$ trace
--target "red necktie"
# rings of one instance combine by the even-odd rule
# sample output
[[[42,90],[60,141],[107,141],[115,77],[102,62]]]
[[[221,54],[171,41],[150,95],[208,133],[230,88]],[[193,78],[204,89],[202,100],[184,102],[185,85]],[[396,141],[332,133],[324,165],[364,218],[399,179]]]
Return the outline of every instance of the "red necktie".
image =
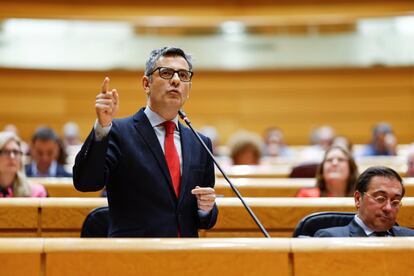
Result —
[[[174,137],[175,123],[171,121],[165,121],[162,125],[164,126],[166,134],[165,135],[165,140],[164,144],[165,156],[170,173],[174,188],[177,198],[179,197],[180,189],[180,162],[178,154],[174,142]]]

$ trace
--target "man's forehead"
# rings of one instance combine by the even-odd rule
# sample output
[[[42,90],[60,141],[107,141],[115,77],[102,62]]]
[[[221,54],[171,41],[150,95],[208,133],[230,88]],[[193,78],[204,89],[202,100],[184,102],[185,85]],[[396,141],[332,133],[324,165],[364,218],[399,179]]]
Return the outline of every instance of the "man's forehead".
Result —
[[[34,144],[35,147],[49,147],[57,145],[57,142],[52,139],[39,139],[35,141]]]
[[[188,70],[189,68],[189,66],[185,58],[177,55],[178,56],[161,56],[156,62],[156,67],[164,66],[173,68],[174,69],[184,69]]]
[[[402,194],[402,184],[396,178],[392,178],[380,176],[374,176],[369,183],[367,191],[373,193],[381,192],[385,193],[389,193]]]

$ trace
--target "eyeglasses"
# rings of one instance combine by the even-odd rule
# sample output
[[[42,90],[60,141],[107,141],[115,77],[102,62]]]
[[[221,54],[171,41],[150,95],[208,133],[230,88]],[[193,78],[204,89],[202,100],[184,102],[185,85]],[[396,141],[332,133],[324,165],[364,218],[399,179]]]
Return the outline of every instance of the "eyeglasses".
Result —
[[[173,68],[165,67],[157,67],[157,68],[153,70],[150,74],[151,75],[156,71],[158,70],[159,72],[159,76],[164,79],[168,79],[166,80],[172,79],[175,74],[176,73],[177,73],[180,80],[184,82],[190,82],[192,78],[194,72],[186,70],[185,69],[175,70]]]
[[[14,157],[19,158],[22,156],[23,152],[22,152],[18,150],[0,150],[0,156]]]
[[[392,200],[387,197],[381,195],[379,196],[374,196],[366,192],[364,194],[368,195],[371,198],[379,204],[381,205],[385,205],[388,201],[389,200],[390,200],[390,204],[392,208],[398,208],[402,205],[401,200],[395,199],[396,200]]]

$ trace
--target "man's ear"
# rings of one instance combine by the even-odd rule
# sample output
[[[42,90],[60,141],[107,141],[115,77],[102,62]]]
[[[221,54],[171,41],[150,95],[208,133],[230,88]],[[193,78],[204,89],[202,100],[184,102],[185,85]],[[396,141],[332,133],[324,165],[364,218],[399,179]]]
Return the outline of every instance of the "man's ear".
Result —
[[[359,191],[355,191],[354,196],[355,205],[357,209],[359,209],[362,199],[362,195]]]
[[[150,80],[147,76],[143,76],[142,81],[142,85],[147,96],[150,94]]]

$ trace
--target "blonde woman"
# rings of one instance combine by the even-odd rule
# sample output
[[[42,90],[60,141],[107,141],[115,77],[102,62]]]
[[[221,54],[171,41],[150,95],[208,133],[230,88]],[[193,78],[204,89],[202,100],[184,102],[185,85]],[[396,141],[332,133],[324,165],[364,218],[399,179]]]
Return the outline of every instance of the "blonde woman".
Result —
[[[28,184],[24,170],[21,145],[21,141],[13,132],[0,132],[0,197],[46,197],[47,193],[44,187],[38,184]]]

